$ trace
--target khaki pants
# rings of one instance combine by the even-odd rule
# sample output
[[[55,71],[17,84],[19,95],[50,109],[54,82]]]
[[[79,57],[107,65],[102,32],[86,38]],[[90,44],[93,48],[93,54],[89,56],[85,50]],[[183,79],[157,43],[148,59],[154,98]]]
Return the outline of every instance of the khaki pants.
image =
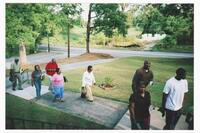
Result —
[[[86,93],[86,98],[91,101],[93,101],[92,89],[91,91],[92,87],[93,86],[86,85],[82,91],[82,93]]]

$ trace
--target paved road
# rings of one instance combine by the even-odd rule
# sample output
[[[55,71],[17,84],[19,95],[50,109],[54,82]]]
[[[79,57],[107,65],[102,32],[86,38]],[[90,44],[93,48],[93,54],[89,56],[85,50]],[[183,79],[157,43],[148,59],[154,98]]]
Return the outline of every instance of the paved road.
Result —
[[[139,51],[123,50],[119,50],[103,49],[99,49],[91,48],[90,50],[91,52],[100,53],[104,53],[109,54],[116,58],[127,57],[137,56],[138,57],[149,57],[172,58],[193,58],[193,53],[179,53],[165,52],[161,52],[143,51]],[[45,52],[37,54],[28,55],[27,57],[28,63],[32,64],[36,64],[36,63],[40,64],[41,63],[45,63],[49,62],[52,58],[58,59],[62,58],[67,57],[67,48],[63,47],[55,47],[55,46],[51,48],[51,53]],[[72,47],[71,50],[71,57],[78,56],[86,52],[85,48],[76,48]],[[9,68],[10,64],[14,59],[16,57],[11,57],[13,58],[6,59],[6,68],[10,69]],[[46,51],[47,47],[48,46],[42,45],[40,45],[39,48],[41,50]]]
[[[91,48],[90,50],[91,52],[100,53],[104,53],[112,55],[114,57],[119,57],[117,58],[124,57],[138,56],[145,57],[153,57],[174,58],[193,58],[193,53],[182,53],[166,52],[160,52],[144,51],[139,51],[123,50],[117,50],[105,49],[101,49]],[[85,53],[85,48],[71,48],[71,49],[72,56],[76,56]],[[54,51],[66,53],[67,49],[66,47],[55,47],[55,46],[50,49],[53,51]],[[48,49],[46,45],[41,45],[40,44],[39,49],[44,50]]]

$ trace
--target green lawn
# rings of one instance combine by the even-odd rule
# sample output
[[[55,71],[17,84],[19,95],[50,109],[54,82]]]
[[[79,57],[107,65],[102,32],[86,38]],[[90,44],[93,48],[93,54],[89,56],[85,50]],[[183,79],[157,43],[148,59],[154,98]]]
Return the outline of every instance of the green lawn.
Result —
[[[156,46],[153,47],[152,51],[156,51],[171,52],[192,52],[193,53],[194,46],[192,45],[176,45],[168,48],[164,48],[156,45]]]
[[[141,42],[135,37],[137,36],[142,32],[138,30],[137,29],[132,27],[128,29],[128,33],[126,38],[125,38],[121,36],[113,36],[112,40],[113,40],[115,45],[120,46],[135,44],[140,44],[140,46],[142,42]],[[71,46],[76,47],[85,47],[86,41],[86,28],[82,27],[76,26],[70,30],[70,38]],[[94,35],[95,34],[91,34],[90,39],[90,47],[97,48],[109,48],[103,44],[105,40],[111,40],[111,38],[106,38],[102,32],[101,33]],[[50,38],[50,45],[55,45],[60,46],[67,45],[67,37],[68,37],[66,32],[62,32],[58,33],[55,33],[55,35],[51,37]],[[48,42],[47,37],[44,37],[41,41],[42,44],[47,44]],[[111,48],[120,49],[117,47],[113,47]],[[136,48],[132,48],[133,50],[137,50]],[[126,44],[123,44],[124,43]]]
[[[104,129],[107,128],[103,126],[86,120],[75,116],[70,115],[64,112],[50,108],[42,106],[33,102],[22,99],[18,97],[7,94],[6,95],[6,116],[10,117],[26,119],[31,120],[37,120],[41,121],[54,123],[67,125],[71,128],[82,129]],[[31,129],[36,128],[41,128],[39,127],[42,126],[37,123],[26,123],[27,128]],[[15,123],[16,125],[17,123],[16,128],[23,128],[22,126],[22,122],[18,121],[16,121]],[[47,129],[50,127],[46,127]]]
[[[104,82],[104,78],[107,77],[112,77],[115,87],[111,90],[104,90],[98,87],[94,87],[93,90],[93,94],[96,96],[102,97],[119,101],[126,102],[127,104],[130,94],[132,93],[131,86],[132,78],[134,73],[136,69],[142,66],[145,58],[139,57],[132,57],[128,58],[118,59],[112,62],[104,64],[96,65],[94,67],[94,73],[96,78],[97,84]],[[184,106],[184,111],[186,111],[186,107],[193,106],[193,59],[177,59],[157,58],[147,58],[151,61],[152,67],[151,67],[154,73],[154,85],[151,87],[147,87],[151,93],[152,101],[153,105],[160,106],[162,97],[162,91],[165,84],[166,80],[175,75],[175,70],[179,67],[183,67],[186,69],[187,73],[187,79],[189,83],[189,91],[186,95],[186,100]],[[80,92],[82,74],[85,70],[85,68],[81,68],[79,69],[73,70],[65,73],[65,74],[69,81],[66,85],[66,90],[72,90],[70,91]]]

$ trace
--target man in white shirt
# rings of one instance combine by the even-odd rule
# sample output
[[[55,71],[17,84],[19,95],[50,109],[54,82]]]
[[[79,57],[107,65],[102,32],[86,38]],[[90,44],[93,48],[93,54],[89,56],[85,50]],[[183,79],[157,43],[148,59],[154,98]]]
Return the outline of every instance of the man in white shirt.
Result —
[[[176,71],[176,76],[171,78],[166,82],[163,92],[162,106],[160,110],[162,112],[162,116],[164,117],[166,112],[166,124],[163,129],[170,130],[176,129],[175,128],[175,127],[181,115],[181,110],[184,98],[184,95],[187,91],[188,93],[188,83],[186,79],[185,80],[186,75],[186,71],[182,68],[178,68]]]
[[[82,79],[82,86],[81,93],[81,97],[84,98],[86,97],[88,101],[93,102],[92,87],[92,86],[96,84],[95,78],[92,71],[93,71],[93,70],[92,66],[88,66],[87,71],[84,72]]]

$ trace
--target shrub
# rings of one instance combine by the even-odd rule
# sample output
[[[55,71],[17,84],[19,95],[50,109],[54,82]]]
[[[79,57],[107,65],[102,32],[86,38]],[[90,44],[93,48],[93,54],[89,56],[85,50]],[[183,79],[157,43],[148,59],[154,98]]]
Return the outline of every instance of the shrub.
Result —
[[[112,86],[113,85],[113,81],[112,77],[105,77],[105,85]]]
[[[168,35],[159,43],[160,47],[166,48],[170,48],[176,45],[177,45],[177,41],[176,37],[175,37]]]

